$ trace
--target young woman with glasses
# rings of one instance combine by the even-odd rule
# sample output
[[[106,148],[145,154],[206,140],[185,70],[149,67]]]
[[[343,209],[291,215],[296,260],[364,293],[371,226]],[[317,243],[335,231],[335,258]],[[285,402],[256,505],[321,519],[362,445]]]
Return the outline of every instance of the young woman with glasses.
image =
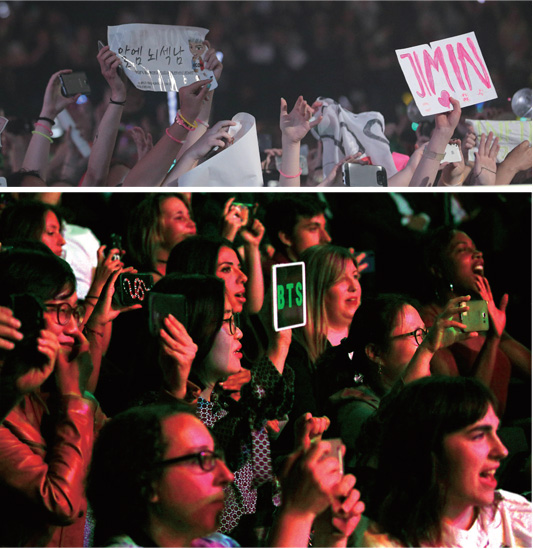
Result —
[[[210,431],[194,414],[189,405],[175,402],[135,407],[119,414],[105,425],[96,441],[87,482],[87,493],[96,521],[95,547],[238,547],[236,540],[215,531],[220,527],[228,490],[234,478]],[[328,443],[323,441],[291,455],[284,468],[283,483],[284,505],[278,516],[269,545],[275,547],[306,547],[313,524],[317,544],[324,547],[345,546],[349,536],[358,523],[364,507],[355,488],[353,476],[340,473],[338,458],[326,457]],[[331,500],[337,500],[333,530],[323,512],[331,507]],[[323,521],[314,522],[320,514]]]
[[[430,375],[430,360],[438,349],[465,337],[474,337],[477,333],[463,334],[458,331],[466,326],[451,317],[468,308],[459,306],[462,301],[468,301],[469,297],[461,297],[451,300],[432,328],[428,331],[418,312],[418,303],[407,296],[396,294],[382,294],[377,297],[364,300],[352,322],[348,336],[338,348],[325,353],[317,363],[320,392],[321,412],[326,414],[333,421],[329,431],[338,432],[347,447],[347,467],[354,467],[358,436],[365,421],[378,407],[383,396],[396,386]]]
[[[14,250],[0,253],[1,304],[11,309],[11,296],[26,294],[33,296],[36,306],[31,316],[20,328],[20,332],[28,337],[28,326],[38,326],[39,315],[44,320],[32,339],[17,340],[13,349],[2,353],[2,379],[31,368],[53,371],[47,381],[33,387],[9,413],[0,427],[0,499],[10,504],[4,507],[0,530],[0,546],[83,546],[86,511],[84,492],[84,478],[92,447],[97,405],[83,392],[92,369],[88,342],[80,328],[82,313],[77,304],[74,275],[67,263],[49,252]]]
[[[53,546],[82,547],[89,528],[86,522],[86,502],[84,492],[84,479],[90,456],[95,432],[105,418],[91,395],[97,383],[102,349],[102,333],[104,325],[118,315],[120,311],[111,309],[113,284],[120,271],[112,275],[104,300],[99,304],[87,324],[83,326],[83,309],[78,306],[75,277],[69,264],[48,251],[15,249],[0,253],[0,304],[19,321],[19,332],[24,338],[12,333],[14,346],[3,345],[0,357],[0,374],[3,382],[11,383],[18,392],[17,402],[0,425],[0,499],[11,504],[3,509],[3,519],[0,524],[0,546]],[[33,380],[24,374],[34,370]],[[87,329],[87,339],[81,328]]]
[[[155,285],[151,292],[170,294],[183,294],[187,299],[188,319],[182,322],[171,316],[165,319],[163,328],[160,332],[160,344],[159,359],[162,369],[167,398],[184,399],[192,383],[196,385],[197,415],[213,431],[226,455],[229,468],[235,475],[235,482],[226,489],[227,501],[221,521],[221,531],[237,538],[242,545],[257,544],[255,528],[267,526],[273,510],[272,500],[276,493],[268,434],[265,427],[267,420],[280,418],[289,411],[292,403],[293,371],[285,366],[288,341],[273,358],[264,357],[256,363],[251,371],[251,380],[242,387],[239,400],[234,399],[219,385],[228,377],[241,371],[242,347],[242,332],[236,324],[232,306],[223,280],[215,276],[169,274]],[[258,497],[258,488],[265,485],[265,502]]]

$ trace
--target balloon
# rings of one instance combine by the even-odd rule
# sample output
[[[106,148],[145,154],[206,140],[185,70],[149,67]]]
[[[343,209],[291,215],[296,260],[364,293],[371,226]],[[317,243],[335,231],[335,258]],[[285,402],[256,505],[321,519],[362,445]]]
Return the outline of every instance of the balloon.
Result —
[[[515,115],[520,118],[531,118],[532,106],[532,90],[529,88],[524,88],[519,90],[513,95],[511,104],[512,110]]]

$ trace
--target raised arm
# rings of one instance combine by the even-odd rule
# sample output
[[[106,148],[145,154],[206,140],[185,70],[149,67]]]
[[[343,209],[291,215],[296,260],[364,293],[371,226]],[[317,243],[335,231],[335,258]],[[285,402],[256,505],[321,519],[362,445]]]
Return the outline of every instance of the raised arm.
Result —
[[[297,100],[293,109],[289,113],[287,107],[287,103],[285,99],[281,98],[280,117],[280,127],[282,134],[282,159],[279,184],[281,186],[300,186],[300,177],[301,173],[300,164],[300,144],[302,140],[312,128],[320,123],[323,117],[319,117],[311,123],[310,120],[314,114],[319,105],[318,103],[310,107],[301,95]]]
[[[478,336],[477,332],[465,333],[459,330],[466,328],[466,325],[452,318],[468,310],[468,305],[461,306],[461,302],[469,302],[470,296],[461,296],[452,299],[447,303],[444,311],[437,316],[433,325],[428,331],[427,335],[417,349],[414,356],[409,363],[402,377],[405,383],[431,375],[430,368],[430,363],[433,357],[438,350],[445,348],[459,341]]]
[[[66,74],[73,72],[70,70],[62,70],[53,74],[49,81],[45,91],[42,107],[37,121],[27,150],[22,165],[22,169],[28,171],[38,171],[42,179],[46,181],[46,176],[49,163],[50,148],[53,141],[51,137],[51,129],[58,114],[62,111],[69,105],[75,103],[79,97],[79,94],[69,98],[63,97],[61,93],[59,75]]]
[[[232,139],[227,130],[231,126],[237,125],[234,121],[224,120],[219,122],[209,129],[191,146],[184,151],[180,156],[174,168],[166,177],[162,183],[162,186],[179,186],[179,177],[194,168],[202,158],[203,158],[215,147],[224,148],[228,142]],[[200,124],[196,131],[190,134],[194,134],[200,129]]]
[[[506,185],[510,184],[515,175],[521,171],[525,171],[532,168],[532,149],[530,141],[525,140],[507,154],[504,160],[497,166],[496,181],[496,185]]]
[[[448,112],[435,115],[435,128],[429,141],[423,152],[422,156],[409,185],[412,187],[425,187],[432,186],[435,180],[440,167],[440,163],[444,156],[446,146],[452,137],[460,119],[461,113],[460,103],[453,98],[449,98],[453,109]]]
[[[98,127],[89,158],[87,171],[82,186],[104,186],[106,182],[109,171],[111,160],[117,137],[120,122],[126,100],[126,84],[121,78],[117,71],[121,63],[120,58],[105,45],[98,53],[97,57],[101,72],[111,88],[110,101]]]
[[[496,177],[497,169],[496,160],[499,150],[499,140],[490,132],[488,135],[482,134],[480,140],[478,150],[475,154],[475,161],[473,171],[473,181],[475,185],[480,185],[487,186],[496,184]]]
[[[181,148],[188,134],[195,130],[198,124],[196,120],[200,112],[202,103],[208,91],[208,86],[211,80],[201,80],[179,89],[180,105],[180,113],[173,124],[166,130],[165,134],[156,144],[133,168],[125,178],[122,186],[156,186],[160,185]]]

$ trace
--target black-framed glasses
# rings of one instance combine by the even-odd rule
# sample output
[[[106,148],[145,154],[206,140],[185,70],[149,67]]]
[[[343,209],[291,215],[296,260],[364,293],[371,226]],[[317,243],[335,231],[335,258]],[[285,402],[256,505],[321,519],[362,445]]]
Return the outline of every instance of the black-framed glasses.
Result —
[[[216,466],[218,460],[224,461],[224,453],[220,450],[213,451],[209,450],[205,450],[197,453],[189,454],[182,456],[161,461],[154,464],[154,467],[166,467],[186,461],[195,460],[202,470],[206,472],[212,471]]]
[[[80,305],[73,307],[67,303],[62,303],[60,304],[47,304],[45,305],[47,309],[52,309],[56,310],[57,321],[59,325],[64,326],[68,324],[73,315],[79,327],[82,323],[84,315],[84,308]]]
[[[237,320],[236,315],[233,314],[228,318],[223,319],[223,323],[228,323],[229,329],[230,334],[233,335],[237,332],[238,325],[238,321]]]
[[[397,338],[414,336],[417,345],[420,345],[423,341],[427,335],[428,331],[425,329],[421,328],[417,328],[417,329],[411,332],[403,334],[396,335],[391,337],[391,339],[395,339]]]

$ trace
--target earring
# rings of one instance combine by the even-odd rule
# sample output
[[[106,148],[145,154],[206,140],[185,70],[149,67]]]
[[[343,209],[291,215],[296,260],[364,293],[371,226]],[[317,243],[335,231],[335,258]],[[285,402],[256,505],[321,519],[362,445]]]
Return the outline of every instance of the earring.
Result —
[[[454,287],[453,283],[450,283],[449,286],[449,290],[452,292],[454,292]]]

